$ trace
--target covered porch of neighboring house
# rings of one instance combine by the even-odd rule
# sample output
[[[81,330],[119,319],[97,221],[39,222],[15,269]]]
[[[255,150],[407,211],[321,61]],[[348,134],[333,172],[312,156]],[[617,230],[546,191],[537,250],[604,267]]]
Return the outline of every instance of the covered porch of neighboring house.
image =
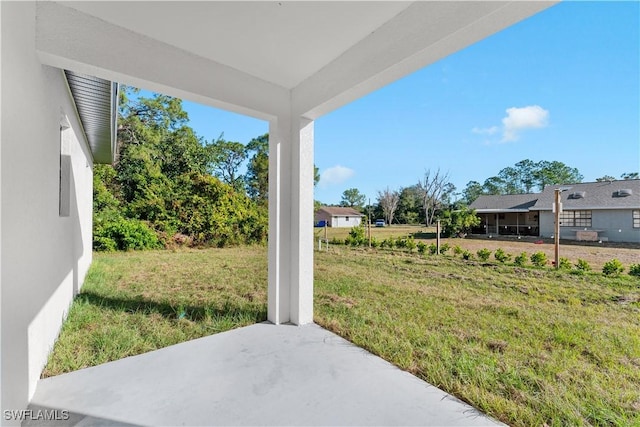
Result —
[[[480,220],[480,224],[472,229],[472,234],[493,235],[535,236],[539,236],[539,225],[538,212],[521,211],[489,212],[476,212]]]
[[[540,225],[539,212],[531,209],[537,202],[539,195],[531,193],[527,194],[487,195],[481,195],[468,206],[475,211],[480,220],[480,224],[472,229],[472,234],[487,235],[539,236]]]
[[[0,394],[3,411],[20,410],[30,404],[71,411],[79,425],[115,424],[424,424],[427,418],[437,424],[492,423],[438,391],[327,332],[313,325],[313,163],[314,120],[344,105],[557,3],[553,1],[437,2],[89,2],[0,2],[2,29],[2,200],[1,363]],[[37,232],[30,241],[15,230],[31,230],[57,203],[57,178],[59,140],[44,140],[41,135],[59,135],[60,106],[28,101],[48,97],[45,75],[57,79],[62,69],[249,115],[269,122],[268,325],[257,325],[43,381],[36,381],[70,303],[83,284],[73,253],[62,264],[50,260],[75,224],[68,221],[55,232]],[[89,208],[77,215],[90,225],[92,157],[76,167],[84,173],[73,177]],[[91,256],[90,245],[73,241],[69,246],[86,254],[87,267]],[[48,174],[29,173],[31,163]],[[74,279],[73,291],[66,291],[67,277]],[[62,223],[55,208],[51,222]],[[370,412],[381,418],[374,420],[364,417]],[[426,401],[438,408],[417,405]],[[275,326],[289,323],[306,327]]]

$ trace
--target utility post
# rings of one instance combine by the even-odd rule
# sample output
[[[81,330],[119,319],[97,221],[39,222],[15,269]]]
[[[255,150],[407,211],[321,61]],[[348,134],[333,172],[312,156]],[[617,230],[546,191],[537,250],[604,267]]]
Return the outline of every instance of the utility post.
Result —
[[[562,209],[561,200],[561,193],[563,190],[559,188],[556,188],[555,191],[554,207],[555,215],[555,228],[554,233],[555,241],[554,239],[555,268],[559,270],[559,259],[560,237],[560,214]]]
[[[371,216],[371,207],[370,198],[369,200],[367,209],[368,213],[368,232],[369,248],[371,248],[372,244]]]
[[[436,255],[439,255],[440,253],[440,242],[441,226],[440,219],[438,219],[436,225]]]

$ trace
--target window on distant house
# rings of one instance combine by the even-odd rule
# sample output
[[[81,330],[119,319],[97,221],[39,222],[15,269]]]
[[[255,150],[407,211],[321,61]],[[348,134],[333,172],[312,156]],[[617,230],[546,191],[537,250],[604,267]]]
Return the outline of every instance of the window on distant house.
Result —
[[[633,228],[640,228],[640,210],[633,210]]]
[[[347,221],[349,221],[349,217],[347,215],[346,220]]]
[[[560,226],[567,227],[592,227],[592,212],[588,210],[576,210],[574,211],[563,211],[560,215]]]

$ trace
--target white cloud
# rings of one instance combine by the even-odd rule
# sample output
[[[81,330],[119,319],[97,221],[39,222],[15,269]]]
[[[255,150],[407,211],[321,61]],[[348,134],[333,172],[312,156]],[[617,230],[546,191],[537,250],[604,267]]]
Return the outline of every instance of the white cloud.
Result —
[[[504,127],[503,132],[503,142],[516,141],[519,137],[519,133],[524,130],[529,129],[542,128],[548,125],[549,112],[538,105],[533,105],[520,108],[514,107],[506,109],[507,115],[502,121]]]
[[[549,111],[537,105],[522,107],[513,107],[506,109],[507,116],[502,119],[502,127],[494,126],[483,128],[475,127],[470,131],[475,134],[490,136],[502,132],[502,138],[501,142],[510,142],[518,140],[521,132],[528,129],[542,128],[547,126],[549,118]],[[491,141],[486,142],[491,144]]]
[[[496,134],[500,130],[498,126],[491,126],[493,127],[486,128],[482,128],[474,127],[472,130],[473,133],[484,135],[492,135]]]
[[[355,175],[355,171],[349,168],[339,165],[338,165],[328,168],[321,172],[320,179],[318,186],[321,188],[326,188],[330,186],[340,184],[344,182]]]

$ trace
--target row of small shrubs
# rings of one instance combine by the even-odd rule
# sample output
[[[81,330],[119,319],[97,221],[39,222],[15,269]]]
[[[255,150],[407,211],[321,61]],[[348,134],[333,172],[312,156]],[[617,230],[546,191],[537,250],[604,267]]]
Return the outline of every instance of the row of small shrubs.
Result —
[[[374,238],[371,239],[371,248],[405,249],[409,252],[416,250],[421,255],[434,255],[438,253],[438,248],[436,243],[427,244],[423,242],[416,243],[413,236],[405,237],[389,237],[380,241]],[[536,267],[546,267],[549,262],[547,255],[542,250],[529,255],[523,252],[514,257],[510,254],[505,252],[501,247],[492,252],[494,259],[503,264],[510,263],[513,257],[513,265],[524,268],[529,262]],[[483,248],[473,253],[457,245],[452,248],[447,242],[439,247],[439,254],[445,255],[452,249],[454,254],[465,260],[472,260],[477,259],[482,262],[489,262],[492,253],[489,249]],[[329,242],[333,244],[346,244],[352,246],[363,246],[368,244],[368,240],[365,236],[365,227],[353,227],[345,240],[334,238]],[[568,258],[560,257],[558,267],[562,270],[569,270],[577,274],[582,274],[592,270],[588,262],[580,258],[573,265]],[[613,259],[603,264],[602,273],[607,276],[618,276],[624,272],[624,265],[617,259]],[[640,264],[631,264],[628,274],[640,278]]]

